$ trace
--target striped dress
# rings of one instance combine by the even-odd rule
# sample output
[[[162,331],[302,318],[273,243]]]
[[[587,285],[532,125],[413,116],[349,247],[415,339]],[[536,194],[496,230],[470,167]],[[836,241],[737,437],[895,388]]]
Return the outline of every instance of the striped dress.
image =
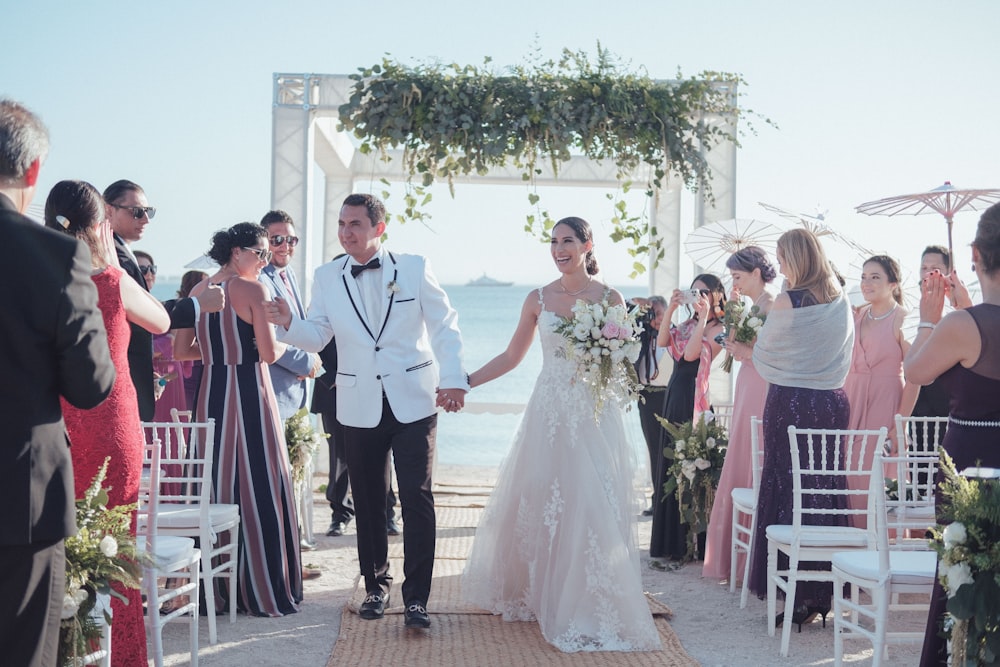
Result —
[[[201,315],[197,327],[204,370],[197,402],[197,420],[215,419],[213,479],[213,498],[214,502],[238,504],[241,517],[237,603],[240,611],[259,616],[278,616],[297,612],[302,593],[299,536],[289,462],[282,423],[267,367],[259,358],[252,325],[240,319],[230,304],[227,285],[222,284],[227,293],[225,307],[221,312]],[[229,598],[225,580],[215,579],[220,610],[228,608]]]

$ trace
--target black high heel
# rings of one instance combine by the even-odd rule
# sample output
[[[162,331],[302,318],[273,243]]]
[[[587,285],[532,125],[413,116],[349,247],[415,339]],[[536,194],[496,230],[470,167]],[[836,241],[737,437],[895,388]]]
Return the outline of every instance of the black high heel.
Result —
[[[830,606],[818,606],[809,606],[808,611],[812,614],[811,618],[815,618],[817,615],[821,617],[822,621],[822,627],[825,628],[826,618],[831,610]]]
[[[798,626],[798,632],[801,633],[802,624],[815,618],[816,613],[812,611],[812,609],[804,605],[795,608],[792,613],[791,622]],[[784,612],[777,614],[775,621],[776,626],[780,626],[783,625],[785,614]]]

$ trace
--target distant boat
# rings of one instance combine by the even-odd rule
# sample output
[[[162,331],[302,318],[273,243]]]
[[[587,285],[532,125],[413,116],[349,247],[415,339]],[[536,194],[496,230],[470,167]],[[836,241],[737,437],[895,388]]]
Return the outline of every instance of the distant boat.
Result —
[[[513,282],[510,282],[497,280],[488,276],[485,273],[480,277],[469,281],[465,286],[494,287],[505,287],[513,285]]]

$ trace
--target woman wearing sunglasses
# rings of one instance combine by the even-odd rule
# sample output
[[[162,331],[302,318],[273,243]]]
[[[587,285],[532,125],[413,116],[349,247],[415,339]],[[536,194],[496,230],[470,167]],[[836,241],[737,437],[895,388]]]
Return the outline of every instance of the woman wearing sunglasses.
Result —
[[[238,610],[257,616],[279,616],[297,612],[302,593],[299,533],[283,425],[267,365],[272,363],[284,353],[285,346],[277,341],[262,309],[271,296],[257,277],[271,258],[266,230],[257,223],[245,222],[214,234],[208,256],[220,264],[220,270],[191,290],[194,298],[210,284],[221,284],[226,294],[225,307],[219,313],[201,314],[196,330],[182,329],[175,334],[175,359],[202,359],[204,368],[196,405],[196,420],[215,419],[215,476],[213,480],[213,502],[238,504],[241,516],[238,591],[229,591],[221,580],[217,611],[236,603]]]
[[[679,307],[686,305],[691,316],[679,325],[660,326],[657,345],[666,349],[674,360],[674,367],[664,395],[664,406],[660,412],[670,423],[679,424],[697,419],[702,413],[710,410],[708,387],[709,374],[712,362],[723,348],[715,339],[724,331],[721,319],[725,301],[725,293],[721,279],[711,274],[702,274],[695,277],[689,290],[673,290],[663,321],[669,323]],[[681,561],[687,556],[687,526],[681,523],[679,505],[674,494],[664,495],[663,490],[669,464],[665,457],[659,458],[654,492],[653,521],[650,547],[650,557]],[[664,429],[661,435],[661,451],[668,441],[668,432]]]

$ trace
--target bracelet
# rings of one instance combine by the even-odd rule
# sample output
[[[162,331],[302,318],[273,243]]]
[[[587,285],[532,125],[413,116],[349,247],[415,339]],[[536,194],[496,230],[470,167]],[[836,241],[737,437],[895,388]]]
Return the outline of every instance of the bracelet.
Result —
[[[936,326],[935,324],[927,321],[920,321],[917,326],[917,329],[929,329],[933,330]]]

